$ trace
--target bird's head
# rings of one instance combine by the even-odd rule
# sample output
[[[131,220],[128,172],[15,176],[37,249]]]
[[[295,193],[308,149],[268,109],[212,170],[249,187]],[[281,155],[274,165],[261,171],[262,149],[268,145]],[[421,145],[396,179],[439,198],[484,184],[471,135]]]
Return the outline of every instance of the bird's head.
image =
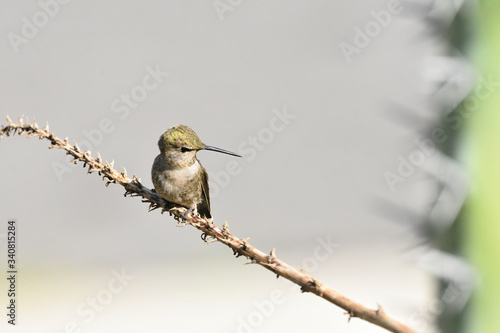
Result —
[[[165,133],[161,135],[158,144],[160,150],[162,154],[166,155],[169,160],[180,166],[190,165],[194,162],[196,154],[199,150],[207,150],[214,151],[239,157],[241,156],[226,150],[204,144],[195,132],[189,127],[185,125],[179,124],[168,129]]]

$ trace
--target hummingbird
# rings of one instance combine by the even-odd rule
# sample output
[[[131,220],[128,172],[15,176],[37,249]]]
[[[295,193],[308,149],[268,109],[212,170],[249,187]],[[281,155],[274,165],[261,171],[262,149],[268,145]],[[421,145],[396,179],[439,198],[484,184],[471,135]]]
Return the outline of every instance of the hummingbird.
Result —
[[[155,191],[162,197],[168,201],[187,207],[188,211],[184,215],[185,218],[189,212],[198,213],[202,218],[211,219],[209,189],[207,172],[196,157],[196,153],[201,150],[207,150],[214,151],[238,157],[242,157],[232,152],[219,148],[204,144],[193,130],[185,125],[179,124],[168,129],[165,133],[160,136],[158,143],[160,154],[156,157],[152,166],[151,175]]]

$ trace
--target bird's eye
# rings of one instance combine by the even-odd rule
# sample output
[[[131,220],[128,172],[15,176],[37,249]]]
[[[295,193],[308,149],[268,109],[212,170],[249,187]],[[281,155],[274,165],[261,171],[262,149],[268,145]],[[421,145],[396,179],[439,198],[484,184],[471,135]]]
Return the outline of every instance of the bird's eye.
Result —
[[[185,147],[181,147],[181,152],[183,152],[183,153],[188,151],[191,150]]]

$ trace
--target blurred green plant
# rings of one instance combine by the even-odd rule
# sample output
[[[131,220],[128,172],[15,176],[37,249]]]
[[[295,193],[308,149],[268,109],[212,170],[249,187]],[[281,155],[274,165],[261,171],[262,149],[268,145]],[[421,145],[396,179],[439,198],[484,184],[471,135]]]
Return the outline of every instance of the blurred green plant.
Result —
[[[479,277],[478,286],[474,295],[472,305],[469,332],[480,333],[493,333],[500,332],[500,317],[498,313],[500,306],[500,177],[500,25],[500,2],[496,0],[480,1],[478,22],[479,28],[479,46],[476,60],[480,74],[484,77],[490,77],[495,84],[496,88],[488,98],[480,101],[477,113],[471,119],[468,131],[472,146],[472,155],[469,160],[473,180],[472,191],[467,212],[468,225],[466,234],[468,254],[478,272]]]

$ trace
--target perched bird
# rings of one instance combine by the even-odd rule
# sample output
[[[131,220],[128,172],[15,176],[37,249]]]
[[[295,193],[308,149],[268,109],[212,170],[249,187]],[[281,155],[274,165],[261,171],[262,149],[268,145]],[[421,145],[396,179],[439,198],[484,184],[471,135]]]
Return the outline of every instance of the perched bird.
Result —
[[[209,150],[223,153],[239,157],[241,156],[226,150],[206,145],[202,142],[196,133],[189,127],[185,125],[179,124],[169,129],[160,137],[158,143],[160,153],[155,159],[151,170],[152,180],[155,190],[158,194],[168,201],[187,207],[189,210],[184,214],[184,218],[190,212],[199,213],[201,217],[211,219],[208,177],[207,171],[201,164],[195,154],[200,150]]]

